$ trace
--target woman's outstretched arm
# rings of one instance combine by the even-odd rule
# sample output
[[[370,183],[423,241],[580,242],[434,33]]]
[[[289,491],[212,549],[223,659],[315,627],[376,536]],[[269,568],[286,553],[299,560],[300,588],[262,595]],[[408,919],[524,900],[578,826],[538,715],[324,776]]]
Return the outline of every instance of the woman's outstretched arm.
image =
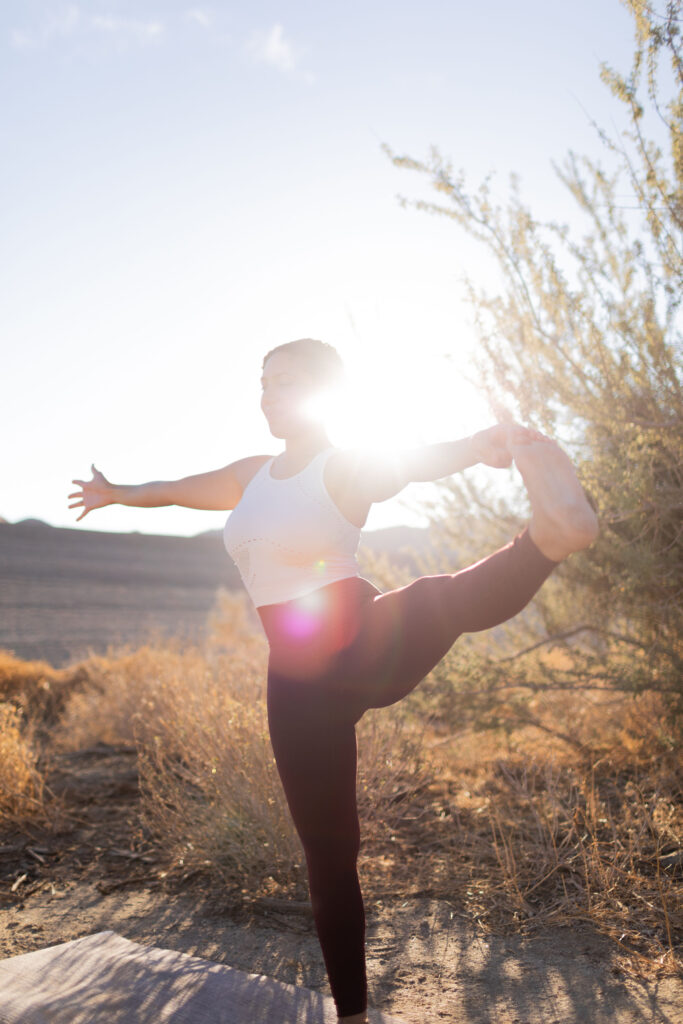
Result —
[[[480,463],[498,468],[508,467],[512,464],[511,445],[547,439],[537,431],[512,423],[502,423],[459,440],[426,445],[393,453],[379,457],[368,453],[348,451],[341,453],[332,471],[336,476],[333,486],[338,493],[351,492],[360,500],[365,500],[370,504],[392,498],[411,482],[433,482]]]
[[[152,481],[134,485],[113,484],[92,464],[92,480],[73,480],[81,489],[69,495],[69,499],[75,499],[69,508],[84,508],[77,518],[78,522],[92,510],[114,504],[148,508],[175,505],[203,510],[229,510],[236,507],[248,482],[270,456],[252,456],[232,463],[220,469],[171,481]]]

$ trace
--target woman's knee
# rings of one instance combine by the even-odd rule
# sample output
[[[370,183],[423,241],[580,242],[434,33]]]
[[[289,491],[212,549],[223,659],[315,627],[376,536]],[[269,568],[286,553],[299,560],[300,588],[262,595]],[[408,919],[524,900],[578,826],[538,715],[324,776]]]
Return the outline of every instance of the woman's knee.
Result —
[[[355,872],[360,848],[360,836],[358,831],[354,830],[344,835],[318,836],[311,838],[302,836],[302,841],[309,870],[309,875],[317,877],[325,877],[329,882],[350,871]]]

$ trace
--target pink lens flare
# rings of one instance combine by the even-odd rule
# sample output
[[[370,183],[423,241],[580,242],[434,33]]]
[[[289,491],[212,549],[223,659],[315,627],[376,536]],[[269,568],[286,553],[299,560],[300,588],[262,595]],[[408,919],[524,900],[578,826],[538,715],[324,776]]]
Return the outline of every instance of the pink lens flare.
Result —
[[[284,613],[281,625],[283,632],[293,640],[306,640],[310,639],[320,632],[324,620],[325,602],[320,593],[314,592],[291,603]]]

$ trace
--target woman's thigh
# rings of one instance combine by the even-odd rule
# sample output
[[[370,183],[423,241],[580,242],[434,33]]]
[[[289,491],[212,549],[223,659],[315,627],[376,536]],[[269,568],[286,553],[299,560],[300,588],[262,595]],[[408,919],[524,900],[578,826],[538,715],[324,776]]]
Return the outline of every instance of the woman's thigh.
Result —
[[[412,690],[438,663],[462,633],[488,629],[514,616],[526,606],[556,565],[541,554],[525,531],[509,544],[459,573],[421,577],[405,587],[377,596],[364,611],[362,628],[349,658],[349,674],[355,669],[355,677],[366,707],[381,707],[396,702]]]
[[[329,688],[326,692],[312,680],[298,681],[270,672],[268,683],[268,712],[270,735],[277,766],[293,820],[306,851],[332,846],[356,853],[360,841],[356,797],[357,748],[354,722],[335,700],[329,701]]]

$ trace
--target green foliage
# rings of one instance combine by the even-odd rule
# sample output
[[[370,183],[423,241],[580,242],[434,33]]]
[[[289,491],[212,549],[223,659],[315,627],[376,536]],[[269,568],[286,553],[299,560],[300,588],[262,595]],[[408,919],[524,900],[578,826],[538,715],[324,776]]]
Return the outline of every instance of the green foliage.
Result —
[[[537,220],[522,200],[516,179],[504,206],[494,200],[488,179],[475,190],[434,149],[425,163],[388,152],[395,165],[426,174],[440,197],[436,202],[412,201],[410,206],[449,217],[485,246],[497,261],[504,284],[500,294],[490,295],[467,283],[479,333],[476,372],[494,407],[499,406],[556,437],[570,453],[601,517],[601,535],[593,549],[568,561],[557,574],[562,585],[543,591],[538,603],[545,633],[581,636],[582,648],[573,647],[574,669],[583,678],[599,669],[603,679],[629,692],[655,689],[668,695],[670,711],[683,711],[683,652],[681,648],[683,543],[683,395],[681,385],[681,303],[683,299],[683,61],[681,55],[681,0],[671,0],[661,15],[641,0],[624,0],[635,22],[634,62],[627,77],[603,65],[602,78],[625,113],[627,128],[614,138],[597,128],[607,151],[608,168],[570,152],[556,172],[576,203],[578,229]],[[451,486],[445,500],[453,523],[474,505],[491,521],[503,521],[480,487]],[[554,679],[572,682],[571,674],[557,669]],[[657,141],[647,137],[648,125]]]

